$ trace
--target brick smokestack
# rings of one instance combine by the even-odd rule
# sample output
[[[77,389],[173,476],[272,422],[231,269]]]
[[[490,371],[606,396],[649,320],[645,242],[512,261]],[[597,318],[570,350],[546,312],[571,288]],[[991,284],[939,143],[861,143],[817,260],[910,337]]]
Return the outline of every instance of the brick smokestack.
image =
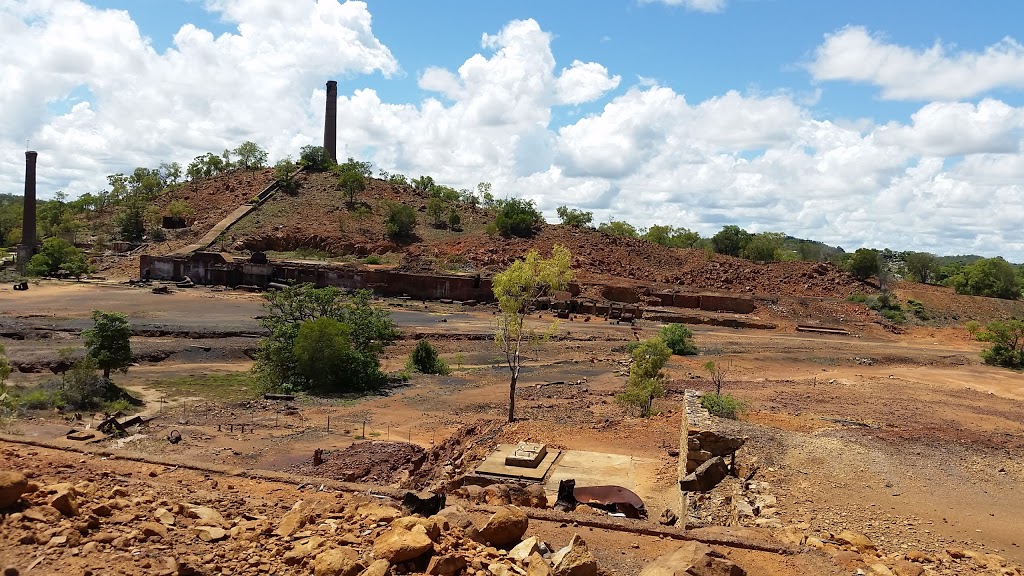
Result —
[[[38,154],[36,151],[29,151],[25,152],[26,160],[23,215],[22,236],[21,244],[30,248],[34,248],[37,242],[36,235],[36,166]]]
[[[332,80],[327,82],[327,92],[325,122],[324,133],[324,142],[323,146],[331,160],[337,161],[337,82]]]

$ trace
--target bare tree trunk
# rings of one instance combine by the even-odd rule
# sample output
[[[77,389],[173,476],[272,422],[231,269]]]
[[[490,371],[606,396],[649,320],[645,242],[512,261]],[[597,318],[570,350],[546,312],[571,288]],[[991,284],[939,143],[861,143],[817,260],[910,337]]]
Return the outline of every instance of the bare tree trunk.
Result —
[[[510,396],[509,400],[508,421],[509,423],[513,423],[515,420],[514,414],[515,408],[515,396],[517,380],[517,375],[513,374],[510,380]]]

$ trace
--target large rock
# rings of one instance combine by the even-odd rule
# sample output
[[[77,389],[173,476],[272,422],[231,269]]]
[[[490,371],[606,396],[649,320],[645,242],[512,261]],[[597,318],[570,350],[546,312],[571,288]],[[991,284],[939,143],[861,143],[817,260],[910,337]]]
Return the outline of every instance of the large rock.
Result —
[[[849,545],[855,548],[861,553],[870,551],[874,551],[876,547],[872,541],[863,534],[847,530],[844,530],[834,539],[841,544]]]
[[[596,561],[584,541],[578,534],[574,534],[568,545],[555,553],[552,557],[555,576],[596,576],[597,572]]]
[[[539,553],[533,553],[528,559],[528,566],[526,576],[553,576],[553,570],[549,563]]]
[[[15,504],[28,489],[28,480],[23,474],[11,471],[0,471],[0,509],[6,508]]]
[[[310,521],[312,517],[312,506],[307,502],[299,500],[283,517],[274,533],[277,535],[285,538],[290,537],[296,533]]]
[[[364,570],[364,566],[359,561],[359,555],[354,549],[347,547],[339,547],[326,550],[317,555],[313,563],[313,571],[315,576],[356,576]]]
[[[216,542],[224,539],[227,537],[227,533],[223,528],[212,526],[203,526],[194,527],[193,530],[197,537],[202,540],[208,542]]]
[[[313,536],[308,539],[296,545],[290,550],[284,554],[283,559],[284,564],[290,566],[298,565],[308,557],[314,556],[316,551],[325,543],[325,539],[319,536]]]
[[[540,552],[541,548],[541,541],[535,535],[524,540],[509,551],[508,556],[509,558],[523,562],[532,555]]]
[[[417,525],[409,529],[393,527],[383,533],[374,541],[373,554],[375,558],[386,560],[392,564],[410,561],[432,550],[434,544],[429,537],[425,528],[421,525]]]
[[[484,543],[479,530],[466,510],[458,505],[448,507],[439,512],[437,516],[446,519],[451,525],[462,529],[467,538],[476,542]]]
[[[433,576],[451,576],[465,569],[468,564],[465,558],[461,556],[449,555],[437,556],[432,557],[426,570],[426,574]]]
[[[64,490],[62,489],[48,499],[47,503],[53,508],[57,510],[62,514],[70,517],[78,515],[78,507],[73,490]]]
[[[359,576],[386,576],[390,568],[390,563],[385,560],[379,559],[373,561]]]
[[[919,565],[906,560],[898,560],[893,564],[892,571],[896,576],[921,576],[925,573],[925,569]]]
[[[422,526],[431,540],[437,542],[444,527],[448,524],[448,520],[440,516],[432,516],[429,518],[425,518],[414,516],[407,516],[394,520],[391,524],[391,528],[410,530],[416,526]]]
[[[728,467],[721,457],[714,457],[700,465],[696,470],[680,480],[680,489],[684,491],[693,492],[705,492],[709,491],[719,484],[728,474]]]
[[[715,552],[706,544],[690,541],[683,544],[679,549],[658,558],[648,565],[640,572],[640,576],[745,576],[744,570]]]
[[[139,528],[144,536],[149,537],[158,537],[165,540],[168,535],[168,530],[164,525],[156,522],[144,522],[139,525]]]
[[[508,549],[521,541],[529,526],[529,521],[525,513],[517,507],[509,506],[501,509],[492,516],[480,531],[481,537],[489,544],[498,548]]]
[[[188,517],[195,519],[197,525],[215,526],[222,527],[225,523],[223,516],[217,511],[211,508],[204,506],[196,506],[190,508],[187,512]]]

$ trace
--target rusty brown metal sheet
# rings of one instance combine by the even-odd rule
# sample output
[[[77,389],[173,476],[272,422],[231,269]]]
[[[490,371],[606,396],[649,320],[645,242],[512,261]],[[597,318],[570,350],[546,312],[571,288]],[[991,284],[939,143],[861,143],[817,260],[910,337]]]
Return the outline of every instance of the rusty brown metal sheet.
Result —
[[[577,487],[573,490],[573,495],[579,503],[587,504],[592,503],[604,506],[619,504],[628,504],[639,510],[644,510],[644,504],[641,498],[633,492],[621,486],[608,485],[606,486],[599,486]]]

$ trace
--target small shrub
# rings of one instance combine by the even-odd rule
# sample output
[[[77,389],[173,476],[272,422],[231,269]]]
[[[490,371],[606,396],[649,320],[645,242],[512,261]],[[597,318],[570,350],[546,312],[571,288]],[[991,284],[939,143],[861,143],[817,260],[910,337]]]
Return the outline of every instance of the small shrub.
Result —
[[[164,229],[160,227],[156,227],[151,230],[149,234],[152,241],[158,242],[162,242],[166,239],[166,235]]]
[[[380,257],[376,255],[370,255],[363,259],[363,264],[374,265],[378,265],[382,263],[382,261]]]
[[[55,391],[40,389],[35,389],[20,396],[18,400],[19,405],[25,409],[30,410],[48,410],[52,409],[61,403],[59,392]]]
[[[910,312],[916,317],[921,320],[926,321],[931,319],[931,315],[925,309],[921,302],[914,300],[907,300],[907,306]]]
[[[732,419],[737,419],[739,415],[744,409],[743,403],[728,394],[706,393],[700,399],[702,407],[711,414],[718,417]]]
[[[447,363],[440,358],[435,348],[426,340],[420,340],[417,344],[409,359],[410,368],[425,374],[449,374],[449,369]]]
[[[861,303],[866,303],[868,299],[868,295],[863,293],[858,292],[854,292],[845,299],[850,302]]]
[[[397,237],[408,237],[412,235],[417,222],[416,212],[412,207],[405,204],[395,203],[388,206],[388,215],[385,221],[386,230],[389,235]]]
[[[543,222],[543,218],[532,200],[528,200],[516,198],[512,198],[501,202],[495,222],[497,231],[506,236],[528,237],[533,234],[535,226]]]
[[[660,333],[660,337],[670,349],[674,355],[695,355],[699,352],[692,341],[693,337],[693,333],[685,326],[681,324],[670,324],[661,329]]]

